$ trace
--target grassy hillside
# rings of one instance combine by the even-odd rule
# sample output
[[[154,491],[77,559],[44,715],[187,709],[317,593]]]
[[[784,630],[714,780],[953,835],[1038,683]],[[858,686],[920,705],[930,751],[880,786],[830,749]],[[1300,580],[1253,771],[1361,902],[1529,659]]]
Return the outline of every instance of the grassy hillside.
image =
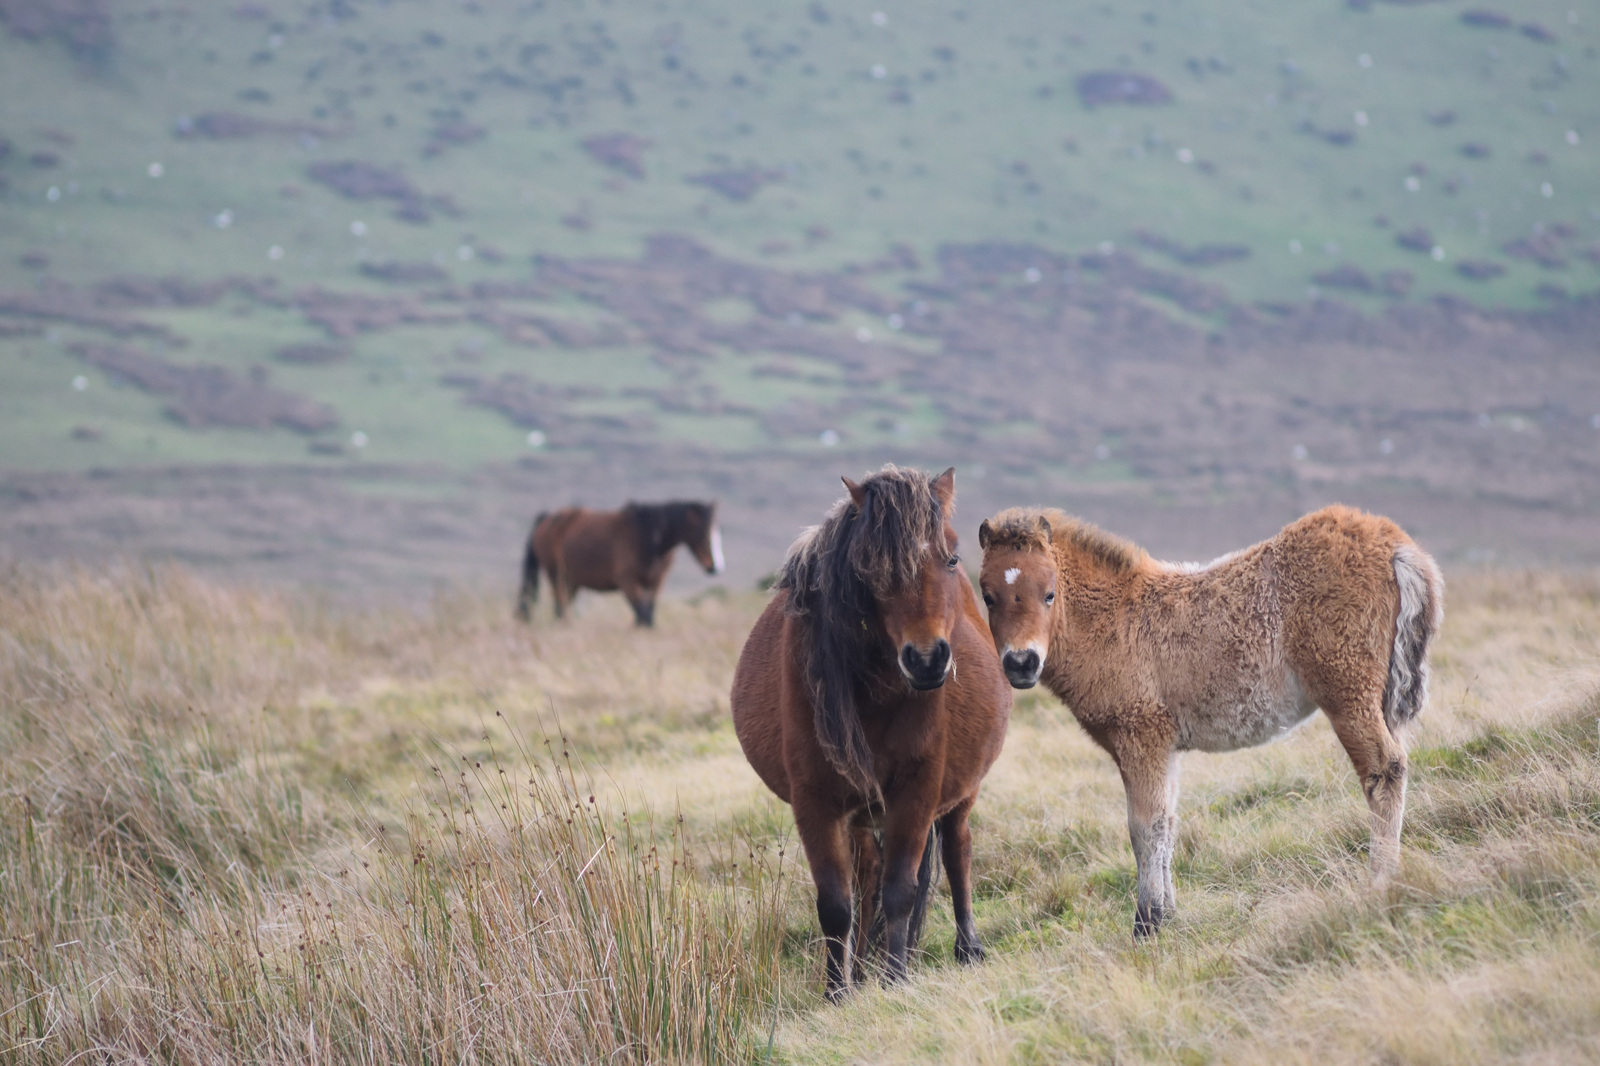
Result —
[[[751,596],[664,604],[660,631],[633,632],[620,603],[597,603],[576,623],[511,630],[500,601],[446,593],[426,613],[331,614],[315,599],[212,584],[172,570],[147,575],[11,574],[0,588],[0,740],[11,755],[0,769],[0,1046],[11,1061],[54,1063],[91,1049],[181,1061],[419,1060],[882,1062],[1409,1062],[1571,1061],[1592,1056],[1600,1037],[1597,709],[1600,596],[1589,577],[1530,575],[1456,576],[1430,704],[1411,740],[1413,776],[1400,879],[1376,897],[1365,883],[1366,813],[1347,761],[1321,718],[1267,749],[1185,759],[1177,918],[1153,945],[1131,943],[1133,866],[1116,772],[1053,699],[1024,695],[974,818],[976,913],[990,958],[971,970],[954,966],[948,905],[941,893],[909,985],[863,989],[841,1008],[824,1003],[813,902],[789,815],[743,763],[725,705],[734,658],[760,603]]]
[[[1554,306],[1595,288],[1600,220],[1598,13],[1559,2],[1518,4],[1503,26],[1454,4],[1044,3],[880,10],[838,4],[664,5],[359,2],[125,6],[12,0],[0,45],[0,464],[30,470],[205,462],[442,462],[467,467],[544,450],[658,443],[741,453],[816,449],[821,437],[868,449],[964,439],[1054,454],[1060,476],[1164,479],[1160,464],[1087,466],[1143,432],[1119,415],[1068,438],[1038,412],[951,405],[976,370],[964,293],[1035,286],[1034,309],[1086,308],[1107,351],[1186,349],[1167,335],[1260,334],[1256,319],[1328,294],[1372,317],[1442,295],[1498,307]],[[1071,320],[1037,324],[1051,363],[1085,358]],[[925,383],[911,368],[929,353],[956,361],[958,376]],[[684,234],[703,249],[650,252],[648,238]],[[1003,360],[1019,339],[992,332],[984,350]],[[308,421],[282,415],[291,399],[326,413]],[[1566,381],[1517,408],[1544,406],[1569,394]],[[1109,335],[1107,323],[1143,317],[1157,324]],[[1152,103],[1106,101],[1128,85]],[[1288,441],[1270,443],[1275,466],[1288,464]],[[1572,420],[1592,416],[1585,383]]]

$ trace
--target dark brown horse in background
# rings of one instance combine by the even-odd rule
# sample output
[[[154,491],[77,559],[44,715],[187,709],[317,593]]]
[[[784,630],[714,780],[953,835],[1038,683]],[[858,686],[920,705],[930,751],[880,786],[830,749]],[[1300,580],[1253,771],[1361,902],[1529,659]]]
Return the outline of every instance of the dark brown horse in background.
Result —
[[[715,502],[674,501],[657,504],[629,503],[617,511],[597,511],[575,507],[538,515],[527,540],[516,616],[526,622],[538,597],[540,569],[549,576],[553,590],[555,616],[560,619],[579,587],[605,591],[621,590],[634,610],[638,626],[652,626],[657,593],[672,564],[675,547],[685,544],[709,575],[724,570],[720,533],[715,523]]]
[[[961,570],[951,518],[954,471],[936,477],[889,466],[860,484],[844,479],[850,495],[790,549],[773,597],[746,641],[736,671],[730,702],[737,734],[749,761],[769,788],[791,805],[816,888],[818,917],[827,943],[827,992],[832,999],[845,995],[860,966],[879,905],[888,948],[887,978],[903,979],[932,885],[935,839],[941,842],[957,927],[956,958],[969,963],[984,956],[971,912],[969,815],[983,777],[1000,752],[1008,724],[1012,696],[966,574]]]

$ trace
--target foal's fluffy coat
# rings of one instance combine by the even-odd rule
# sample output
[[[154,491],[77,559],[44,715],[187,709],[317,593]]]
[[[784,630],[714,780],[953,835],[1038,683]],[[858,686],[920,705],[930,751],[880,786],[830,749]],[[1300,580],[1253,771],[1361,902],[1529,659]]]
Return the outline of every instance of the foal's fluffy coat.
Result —
[[[1228,751],[1264,743],[1284,734],[1319,708],[1324,711],[1360,776],[1372,816],[1371,868],[1380,881],[1396,869],[1405,791],[1406,757],[1399,730],[1419,712],[1426,698],[1428,645],[1442,619],[1443,580],[1435,563],[1394,522],[1348,508],[1330,507],[1299,519],[1269,540],[1204,565],[1161,563],[1138,548],[1057,510],[1012,509],[998,514],[979,529],[984,555],[981,583],[997,648],[1013,685],[1025,688],[1039,679],[1066,703],[1089,734],[1116,759],[1128,794],[1130,832],[1138,865],[1137,933],[1153,932],[1175,906],[1170,864],[1176,828],[1177,754],[1185,750]]]

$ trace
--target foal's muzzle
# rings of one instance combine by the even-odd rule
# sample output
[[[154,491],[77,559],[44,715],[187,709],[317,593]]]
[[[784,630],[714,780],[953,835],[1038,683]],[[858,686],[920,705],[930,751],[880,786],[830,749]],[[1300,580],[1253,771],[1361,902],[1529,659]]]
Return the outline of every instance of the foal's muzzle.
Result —
[[[1042,660],[1038,652],[1030,648],[1022,651],[1008,650],[1002,655],[1002,666],[1007,679],[1014,688],[1025,689],[1033,687],[1037,684],[1042,668]]]
[[[935,689],[943,685],[949,676],[953,662],[950,644],[945,638],[938,638],[926,655],[909,642],[902,647],[899,662],[903,674],[914,689],[921,691]]]

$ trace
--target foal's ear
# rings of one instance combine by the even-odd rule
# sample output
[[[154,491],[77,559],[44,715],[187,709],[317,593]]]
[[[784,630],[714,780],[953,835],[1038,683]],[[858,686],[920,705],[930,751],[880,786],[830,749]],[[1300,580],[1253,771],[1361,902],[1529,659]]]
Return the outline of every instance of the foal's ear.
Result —
[[[992,529],[989,522],[986,518],[980,525],[978,532],[978,539],[981,550],[987,551],[990,545],[992,538]]]
[[[930,487],[936,499],[940,502],[941,508],[947,515],[950,510],[954,495],[954,468],[953,465],[932,481]]]
[[[865,493],[861,485],[846,476],[842,476],[841,480],[847,489],[854,505],[858,511],[864,507]]]
[[[1052,528],[1046,516],[1041,514],[1037,518],[1038,529],[1048,544],[1052,538]]]

